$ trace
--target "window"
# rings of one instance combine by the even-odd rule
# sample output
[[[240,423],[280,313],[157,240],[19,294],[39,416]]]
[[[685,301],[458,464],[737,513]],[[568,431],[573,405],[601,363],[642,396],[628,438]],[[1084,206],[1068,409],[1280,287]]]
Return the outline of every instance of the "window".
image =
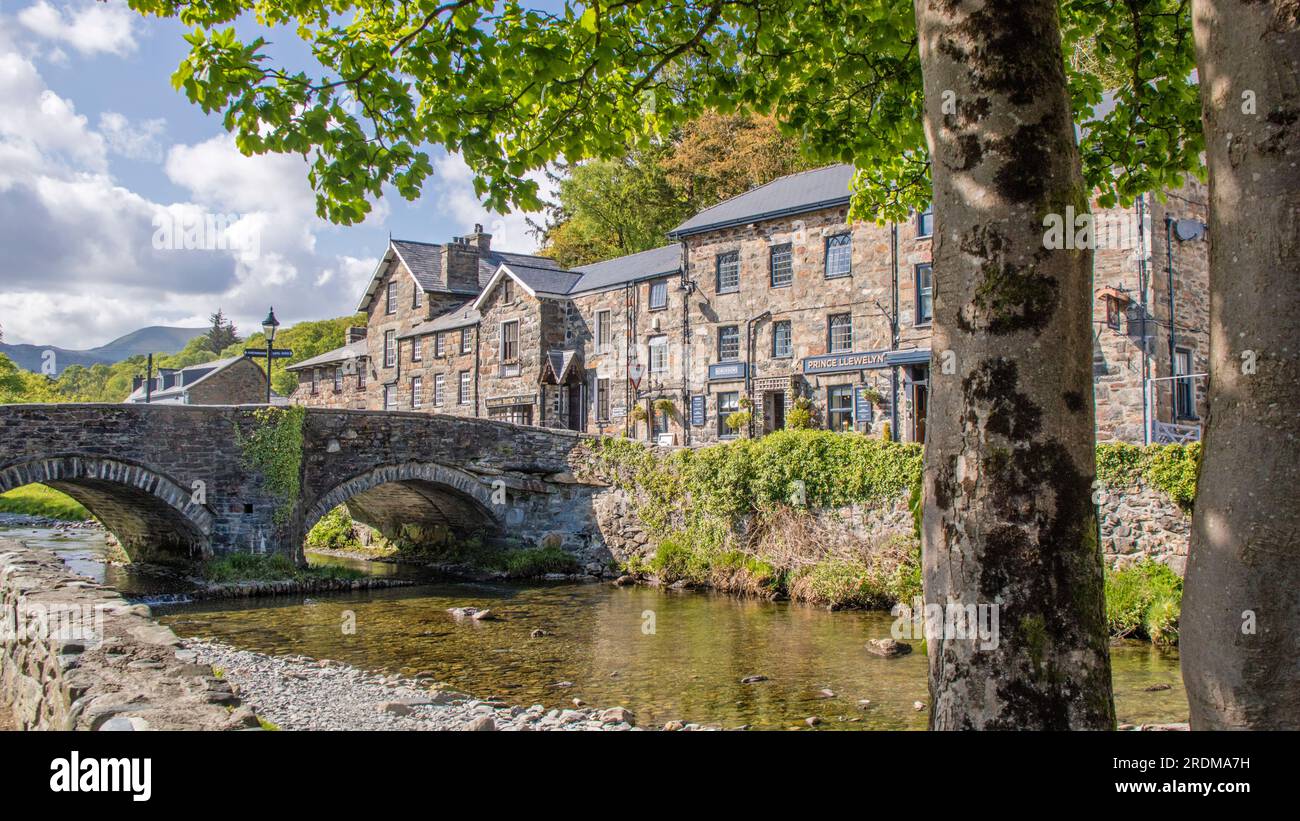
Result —
[[[343,373],[343,369],[340,367],[336,367],[334,372],[333,387],[334,392],[342,392]]]
[[[848,276],[851,272],[851,263],[852,241],[851,234],[842,234],[828,237],[826,241],[825,266],[825,276],[829,278]]]
[[[930,323],[932,319],[933,305],[933,276],[931,264],[921,264],[916,266],[915,278],[916,298],[915,325],[922,325]]]
[[[395,330],[390,330],[385,332],[384,341],[384,367],[393,367],[396,362],[396,351]]]
[[[828,317],[828,353],[845,353],[853,350],[852,320],[850,314],[836,314]]]
[[[1193,377],[1174,379],[1174,388],[1175,412],[1178,419],[1195,419],[1195,386]],[[1187,349],[1175,349],[1175,357],[1174,362],[1175,376],[1184,376],[1192,373],[1192,352]]]
[[[318,393],[319,387],[319,371],[313,368],[310,372],[310,393],[314,395]]]
[[[414,410],[420,408],[422,404],[422,379],[419,375],[411,378],[411,406]]]
[[[413,288],[413,294],[412,307],[418,309],[422,307],[423,290],[417,283]]]
[[[610,320],[611,312],[607,310],[596,311],[595,320],[595,340],[597,348],[602,350],[608,347],[610,343]]]
[[[598,421],[605,421],[609,419],[610,415],[610,379],[598,378],[596,381],[596,416]]]
[[[422,338],[417,336],[412,338],[411,362],[421,362],[423,357],[422,344]]]
[[[852,385],[836,385],[828,387],[827,401],[828,415],[828,429],[835,431],[842,431],[851,430],[853,426]]]
[[[460,332],[460,354],[467,354],[471,352],[471,334],[469,328],[462,328]]]
[[[772,328],[772,357],[777,358],[788,358],[792,356],[792,326],[789,320],[774,322]]]
[[[395,384],[385,384],[383,397],[384,401],[384,410],[393,411],[397,409],[397,393]]]
[[[649,306],[650,310],[657,310],[667,308],[668,290],[668,282],[665,280],[650,283],[649,298]]]
[[[650,337],[648,345],[649,349],[649,373],[665,373],[668,369],[668,354],[667,337],[663,335]]]
[[[435,358],[442,358],[445,356],[444,343],[444,334],[440,333],[436,333],[433,337],[433,354]]]
[[[515,320],[501,323],[501,333],[500,362],[505,363],[513,363],[518,359],[519,336],[519,322]]]
[[[738,361],[740,352],[740,338],[738,325],[719,327],[718,336],[718,362]]]
[[[716,277],[717,283],[716,292],[720,294],[739,291],[739,253],[734,251],[718,255],[716,259]]]
[[[445,375],[440,373],[434,375],[433,401],[435,406],[440,407],[444,404],[445,398]]]
[[[458,403],[463,405],[470,404],[471,385],[470,380],[471,375],[469,371],[461,371],[459,374],[459,384]]]
[[[933,213],[932,206],[927,206],[924,210],[917,214],[916,225],[918,238],[931,236],[933,232]]]
[[[717,394],[718,438],[734,438],[738,435],[736,431],[727,426],[726,420],[729,415],[739,411],[739,392],[726,392]]]
[[[366,375],[365,371],[366,365],[365,359],[357,363],[357,390],[364,390],[366,383]]]
[[[771,278],[770,282],[772,287],[786,287],[791,285],[793,280],[792,257],[792,247],[789,243],[773,246],[770,250],[770,266]]]
[[[395,280],[388,283],[386,289],[386,306],[385,310],[386,314],[395,314],[397,310],[396,300],[397,292],[397,283]]]
[[[507,276],[502,282],[501,287],[501,300],[503,304],[512,304],[514,301],[514,282]]]

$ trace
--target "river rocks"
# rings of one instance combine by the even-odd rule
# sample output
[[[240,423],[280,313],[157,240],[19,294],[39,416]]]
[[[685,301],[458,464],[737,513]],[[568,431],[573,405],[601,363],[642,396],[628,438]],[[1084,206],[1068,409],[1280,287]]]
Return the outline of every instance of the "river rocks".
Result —
[[[636,584],[637,580],[634,576],[625,574],[617,577],[612,583],[616,586],[628,586]]]
[[[759,674],[760,675],[752,675],[741,678],[740,683],[745,684],[753,684],[763,682],[768,680],[768,676]]]
[[[810,727],[816,727],[822,723],[822,719],[820,717],[813,715],[815,716],[810,716],[805,719],[805,723]]]
[[[921,711],[925,709],[924,703],[918,700],[919,701],[914,701],[913,706],[914,710]]]
[[[890,638],[870,640],[865,647],[869,653],[880,657],[891,658],[909,654],[912,650],[911,645]]]
[[[599,730],[617,731],[635,729],[629,720],[606,722],[607,715],[630,719],[631,713],[620,706],[603,711],[586,708],[558,710],[535,704],[525,709],[502,701],[479,700],[445,689],[423,690],[415,681],[398,676],[372,673],[345,664],[299,656],[273,656],[236,649],[220,643],[191,640],[184,649],[195,653],[201,661],[222,668],[226,686],[236,685],[247,703],[268,721],[285,730],[377,730],[564,731]]]
[[[635,724],[635,717],[632,711],[620,706],[607,709],[599,714],[600,720],[604,723],[608,724],[613,723]]]
[[[460,620],[468,618],[474,621],[489,621],[498,620],[498,618],[489,608],[463,607],[454,607],[447,610],[455,619]]]
[[[548,631],[539,628],[531,631],[529,636],[532,638],[540,638],[545,637],[551,635]]]

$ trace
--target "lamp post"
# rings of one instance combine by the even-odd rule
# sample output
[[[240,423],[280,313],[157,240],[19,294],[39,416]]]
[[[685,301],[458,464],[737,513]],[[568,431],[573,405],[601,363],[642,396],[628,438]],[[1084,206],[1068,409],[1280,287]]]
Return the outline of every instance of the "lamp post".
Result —
[[[272,348],[276,331],[280,324],[276,318],[272,307],[262,323],[266,344],[267,372],[267,405],[271,404]]]

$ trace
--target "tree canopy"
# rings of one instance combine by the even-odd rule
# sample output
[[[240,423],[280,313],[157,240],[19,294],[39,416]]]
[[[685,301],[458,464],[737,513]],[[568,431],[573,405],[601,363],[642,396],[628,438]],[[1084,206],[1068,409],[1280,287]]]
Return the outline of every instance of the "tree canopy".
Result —
[[[518,0],[389,1],[335,0],[327,4],[283,0],[128,0],[141,13],[175,18],[195,28],[186,37],[190,47],[172,82],[205,111],[220,113],[242,152],[295,152],[309,157],[319,214],[338,223],[362,220],[387,187],[413,200],[432,172],[431,145],[461,154],[474,173],[476,191],[492,209],[540,209],[538,182],[528,175],[554,162],[617,158],[647,147],[708,110],[770,114],[815,162],[846,161],[858,166],[853,213],[862,218],[896,219],[930,198],[914,10],[910,0],[689,0],[672,4],[566,3],[557,11],[532,10]],[[1081,138],[1086,181],[1100,190],[1104,204],[1175,182],[1187,171],[1201,172],[1201,136],[1188,3],[1184,0],[1063,0],[1060,8],[1068,87]],[[278,63],[265,36],[242,38],[232,24],[248,17],[304,40],[313,58],[309,67]]]

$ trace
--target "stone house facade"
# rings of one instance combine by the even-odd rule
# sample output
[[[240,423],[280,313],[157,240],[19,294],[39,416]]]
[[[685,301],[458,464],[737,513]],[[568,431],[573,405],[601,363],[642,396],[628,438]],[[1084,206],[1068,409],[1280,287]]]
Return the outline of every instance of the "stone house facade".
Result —
[[[368,325],[341,349],[291,367],[301,380],[293,401],[359,407],[361,393],[322,394],[320,370],[364,371],[364,406],[486,417],[525,424],[631,436],[668,445],[698,445],[781,429],[792,412],[810,413],[813,426],[923,442],[929,399],[932,216],[928,212],[888,225],[848,222],[850,166],[838,165],[785,177],[700,212],[670,232],[671,245],[566,271],[545,257],[496,251],[482,229],[443,245],[392,240],[360,304]],[[1094,209],[1090,234],[1070,237],[1095,245],[1095,385],[1099,441],[1178,441],[1198,438],[1208,343],[1208,299],[1205,190],[1194,184],[1158,197],[1144,196],[1130,208]]]
[[[132,393],[123,401],[131,403],[218,405],[262,404],[267,400],[267,377],[261,366],[251,359],[243,357],[233,357],[176,369],[162,368],[149,386],[145,386],[145,376],[134,377]],[[283,398],[273,393],[272,401],[284,402]]]

